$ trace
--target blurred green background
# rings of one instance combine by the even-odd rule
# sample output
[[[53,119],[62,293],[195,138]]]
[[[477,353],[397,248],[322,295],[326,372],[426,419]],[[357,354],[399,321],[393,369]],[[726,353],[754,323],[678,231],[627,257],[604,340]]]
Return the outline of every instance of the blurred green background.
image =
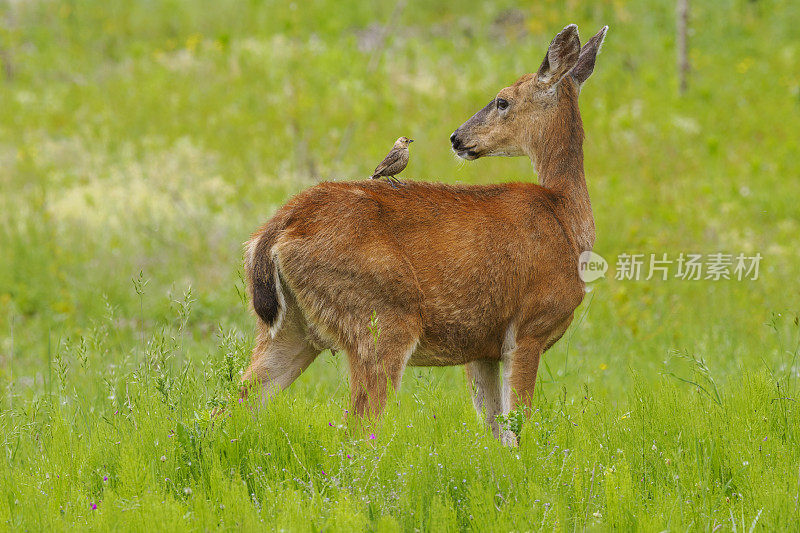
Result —
[[[469,183],[536,180],[528,159],[488,158],[466,164],[455,159],[449,148],[449,133],[519,76],[537,70],[551,37],[568,23],[577,23],[584,41],[607,23],[610,28],[595,71],[580,95],[585,131],[585,169],[597,225],[596,251],[612,262],[619,253],[761,253],[763,258],[757,281],[598,281],[565,337],[544,358],[538,388],[544,401],[561,395],[571,403],[592,394],[624,412],[635,379],[646,389],[663,384],[668,374],[690,375],[673,356],[676,351],[702,358],[722,388],[735,397],[738,385],[726,385],[748,373],[798,378],[796,361],[787,356],[796,341],[800,207],[800,37],[800,3],[780,0],[715,0],[691,5],[689,88],[679,96],[675,47],[675,3],[667,1],[534,2],[329,1],[0,1],[0,379],[5,413],[62,386],[103,412],[120,406],[116,395],[146,357],[160,331],[179,338],[168,364],[194,372],[234,344],[236,373],[244,365],[254,326],[242,296],[241,243],[294,193],[321,180],[365,179],[399,135],[415,138],[404,178]],[[326,353],[288,393],[289,398],[311,397],[310,406],[346,398],[346,372]],[[414,379],[432,380],[470,410],[465,385],[458,369],[414,369]],[[202,385],[205,374],[197,370],[197,409],[213,404],[220,391]],[[695,397],[699,388],[679,384],[676,394]],[[417,394],[409,377],[400,397]]]

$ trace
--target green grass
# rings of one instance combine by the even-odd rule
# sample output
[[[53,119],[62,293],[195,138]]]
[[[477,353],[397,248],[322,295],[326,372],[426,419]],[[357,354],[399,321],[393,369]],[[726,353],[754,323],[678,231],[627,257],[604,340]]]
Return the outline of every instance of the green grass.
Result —
[[[783,0],[693,2],[689,93],[677,96],[673,2],[513,2],[406,3],[286,2],[131,2],[0,2],[0,524],[13,530],[282,529],[294,531],[415,530],[797,530],[800,522],[800,382],[797,263],[800,246],[800,161],[796,155],[800,123],[800,6]],[[611,27],[597,66],[581,95],[587,178],[597,223],[597,252],[612,261],[619,253],[757,253],[764,255],[757,281],[598,281],[578,312],[579,319],[543,360],[534,411],[522,425],[519,449],[504,449],[476,420],[461,369],[409,369],[374,438],[349,434],[343,426],[348,395],[346,361],[325,353],[293,386],[255,416],[234,401],[212,425],[208,415],[231,397],[251,348],[253,321],[242,298],[241,243],[290,195],[322,179],[365,178],[399,135],[416,138],[405,178],[475,183],[534,179],[529,160],[491,158],[464,165],[450,155],[448,135],[501,88],[537,67],[552,36],[568,22],[578,23],[584,40],[606,23]],[[390,16],[395,22],[382,46],[376,36]]]

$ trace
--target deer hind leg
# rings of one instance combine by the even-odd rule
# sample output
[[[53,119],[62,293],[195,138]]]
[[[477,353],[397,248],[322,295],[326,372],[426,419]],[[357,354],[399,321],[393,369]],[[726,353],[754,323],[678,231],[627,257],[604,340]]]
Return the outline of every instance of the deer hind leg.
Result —
[[[418,338],[407,332],[389,331],[384,328],[376,343],[372,337],[364,336],[357,345],[347,349],[350,371],[350,407],[351,413],[362,419],[374,420],[380,417],[385,407],[387,393],[390,386],[397,390],[407,363],[418,342]],[[402,319],[389,320],[390,324],[397,320],[402,324]]]
[[[483,360],[478,360],[466,364],[465,368],[474,406],[479,417],[484,419],[491,429],[495,438],[500,437],[500,428],[496,416],[504,414],[503,408],[499,361]]]
[[[260,384],[262,389],[261,400],[265,403],[279,392],[291,385],[319,354],[320,350],[309,344],[303,319],[296,307],[291,306],[286,311],[286,315],[274,337],[269,334],[265,324],[259,321],[259,331],[250,364],[242,376],[241,397],[247,397],[254,384]]]

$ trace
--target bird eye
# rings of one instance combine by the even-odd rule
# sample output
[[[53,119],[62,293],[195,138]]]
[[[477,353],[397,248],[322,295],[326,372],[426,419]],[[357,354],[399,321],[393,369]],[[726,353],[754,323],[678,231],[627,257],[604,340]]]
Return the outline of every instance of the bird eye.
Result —
[[[508,101],[502,98],[497,98],[496,101],[496,105],[498,110],[503,110],[507,109],[509,105]]]

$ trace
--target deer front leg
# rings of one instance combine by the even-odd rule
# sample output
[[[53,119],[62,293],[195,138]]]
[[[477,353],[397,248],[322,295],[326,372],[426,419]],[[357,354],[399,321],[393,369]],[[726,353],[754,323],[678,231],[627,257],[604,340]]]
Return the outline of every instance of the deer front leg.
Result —
[[[537,376],[539,363],[543,348],[543,344],[538,338],[529,338],[518,341],[517,345],[510,355],[506,364],[510,364],[510,373],[508,381],[504,388],[505,399],[510,405],[510,410],[515,410],[520,407],[531,408],[535,384]]]
[[[512,411],[522,408],[528,408],[532,407],[534,389],[540,360],[545,344],[539,339],[535,337],[528,337],[517,341],[516,345],[509,353],[504,356],[503,365],[503,414],[507,415]],[[518,437],[510,428],[503,428],[500,433],[501,442],[507,446],[518,446]]]
[[[530,409],[533,399],[533,394],[541,356],[546,351],[561,338],[571,323],[574,316],[571,312],[568,316],[551,327],[528,334],[518,339],[514,348],[504,359],[504,366],[510,364],[509,373],[504,372],[504,401],[510,401],[512,411],[522,406]],[[506,383],[511,386],[506,388]],[[510,379],[506,380],[507,375]]]

